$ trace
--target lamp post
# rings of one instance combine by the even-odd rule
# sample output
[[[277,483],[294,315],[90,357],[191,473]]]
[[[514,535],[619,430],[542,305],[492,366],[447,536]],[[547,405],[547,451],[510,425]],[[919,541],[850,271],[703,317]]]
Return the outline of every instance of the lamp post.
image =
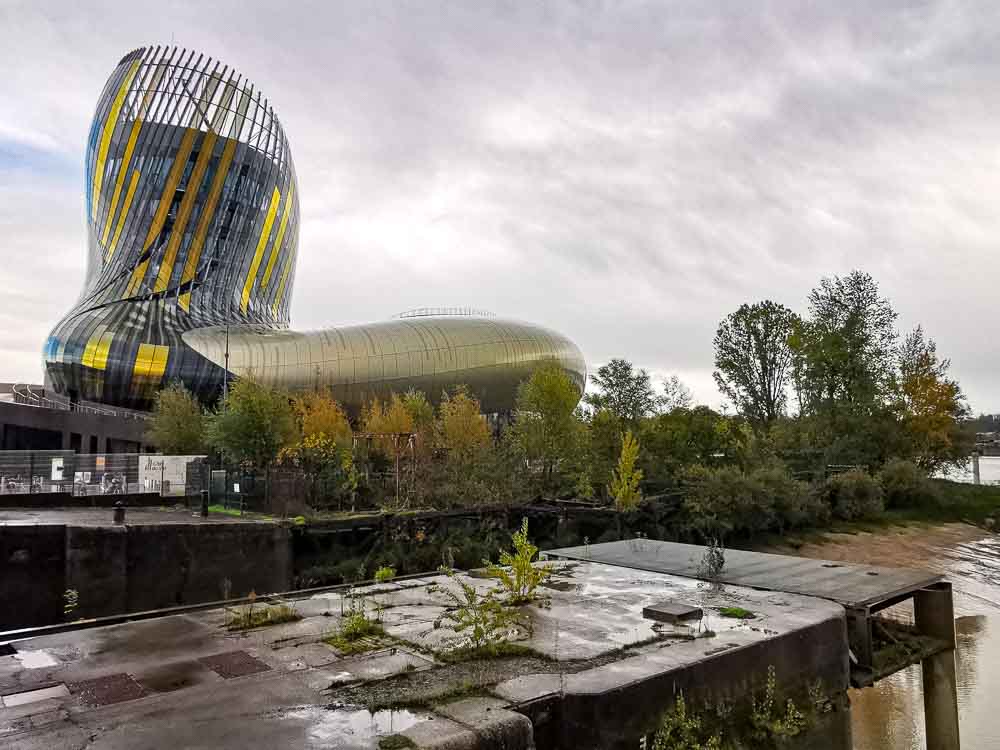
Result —
[[[228,322],[226,325],[226,340],[224,359],[225,364],[224,369],[224,390],[223,394],[224,398],[223,405],[224,410],[227,410],[228,392],[229,355],[229,336],[230,328]]]

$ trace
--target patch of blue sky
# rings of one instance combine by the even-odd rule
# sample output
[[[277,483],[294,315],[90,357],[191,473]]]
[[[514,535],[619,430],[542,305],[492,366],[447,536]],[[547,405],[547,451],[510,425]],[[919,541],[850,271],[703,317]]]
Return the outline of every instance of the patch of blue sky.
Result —
[[[78,154],[68,153],[38,147],[18,141],[0,139],[0,173],[27,172],[40,177],[77,179],[83,167]]]

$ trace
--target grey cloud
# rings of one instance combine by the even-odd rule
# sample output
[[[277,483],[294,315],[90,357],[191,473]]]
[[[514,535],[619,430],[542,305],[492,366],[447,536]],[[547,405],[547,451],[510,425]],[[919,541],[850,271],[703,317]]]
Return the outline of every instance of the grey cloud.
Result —
[[[109,71],[126,50],[152,40],[201,49],[246,73],[268,95],[289,133],[299,175],[303,215],[293,317],[299,327],[376,319],[423,304],[469,304],[553,326],[577,340],[593,365],[623,355],[659,374],[678,373],[690,380],[699,399],[719,402],[711,380],[711,340],[716,322],[742,302],[768,296],[798,309],[820,276],[862,267],[876,275],[899,310],[904,328],[921,321],[953,364],[976,409],[1000,411],[992,377],[1000,361],[969,323],[991,327],[997,258],[996,140],[1000,6],[986,1],[796,2],[474,3],[414,2],[265,4],[180,2],[141,8],[134,3],[14,3],[0,8],[0,61],[12,74],[1,81],[0,141],[46,151],[80,162],[94,102]],[[0,343],[14,378],[39,378],[37,349],[48,328],[76,294],[84,243],[81,175],[14,175],[0,159],[0,227],[5,238],[0,282],[23,296],[1,323],[19,334]],[[164,38],[149,39],[152,20]]]

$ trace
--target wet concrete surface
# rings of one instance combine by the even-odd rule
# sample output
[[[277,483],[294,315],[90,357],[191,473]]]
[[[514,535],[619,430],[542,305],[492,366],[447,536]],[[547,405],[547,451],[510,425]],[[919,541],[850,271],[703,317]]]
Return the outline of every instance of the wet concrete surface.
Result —
[[[830,602],[732,587],[702,585],[690,579],[593,563],[564,563],[542,591],[546,601],[521,608],[525,623],[508,635],[530,653],[521,657],[455,665],[442,663],[433,654],[463,646],[467,636],[434,624],[452,603],[445,590],[458,588],[455,581],[439,575],[355,589],[370,614],[380,613],[387,635],[372,654],[344,655],[322,641],[336,631],[349,604],[343,593],[326,593],[291,601],[302,620],[235,634],[225,629],[227,611],[213,610],[34,638],[14,643],[17,653],[0,657],[0,696],[65,685],[37,702],[0,709],[0,745],[21,750],[48,748],[117,748],[376,747],[378,736],[401,731],[426,734],[427,712],[366,710],[379,704],[434,703],[434,696],[479,685],[497,691],[489,710],[518,702],[520,696],[552,689],[554,672],[561,688],[591,693],[693,665],[842,617],[842,608]],[[705,617],[681,625],[644,619],[642,608],[669,600],[703,608]],[[438,727],[457,725],[456,736],[468,738],[476,707],[459,716],[437,719]],[[501,712],[488,717],[514,736],[524,731],[523,717]],[[754,620],[722,618],[719,609],[735,605],[753,611]],[[491,580],[469,577],[468,582],[483,592],[495,585]]]

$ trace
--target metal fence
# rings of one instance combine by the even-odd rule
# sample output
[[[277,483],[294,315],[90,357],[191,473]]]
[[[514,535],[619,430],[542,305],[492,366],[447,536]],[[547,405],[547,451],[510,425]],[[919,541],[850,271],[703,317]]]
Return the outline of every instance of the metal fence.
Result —
[[[204,456],[166,456],[158,454],[80,454],[70,451],[0,451],[0,494],[20,494],[64,492],[79,496],[145,493],[155,493],[164,496],[179,496],[194,495],[207,486],[207,467]]]

